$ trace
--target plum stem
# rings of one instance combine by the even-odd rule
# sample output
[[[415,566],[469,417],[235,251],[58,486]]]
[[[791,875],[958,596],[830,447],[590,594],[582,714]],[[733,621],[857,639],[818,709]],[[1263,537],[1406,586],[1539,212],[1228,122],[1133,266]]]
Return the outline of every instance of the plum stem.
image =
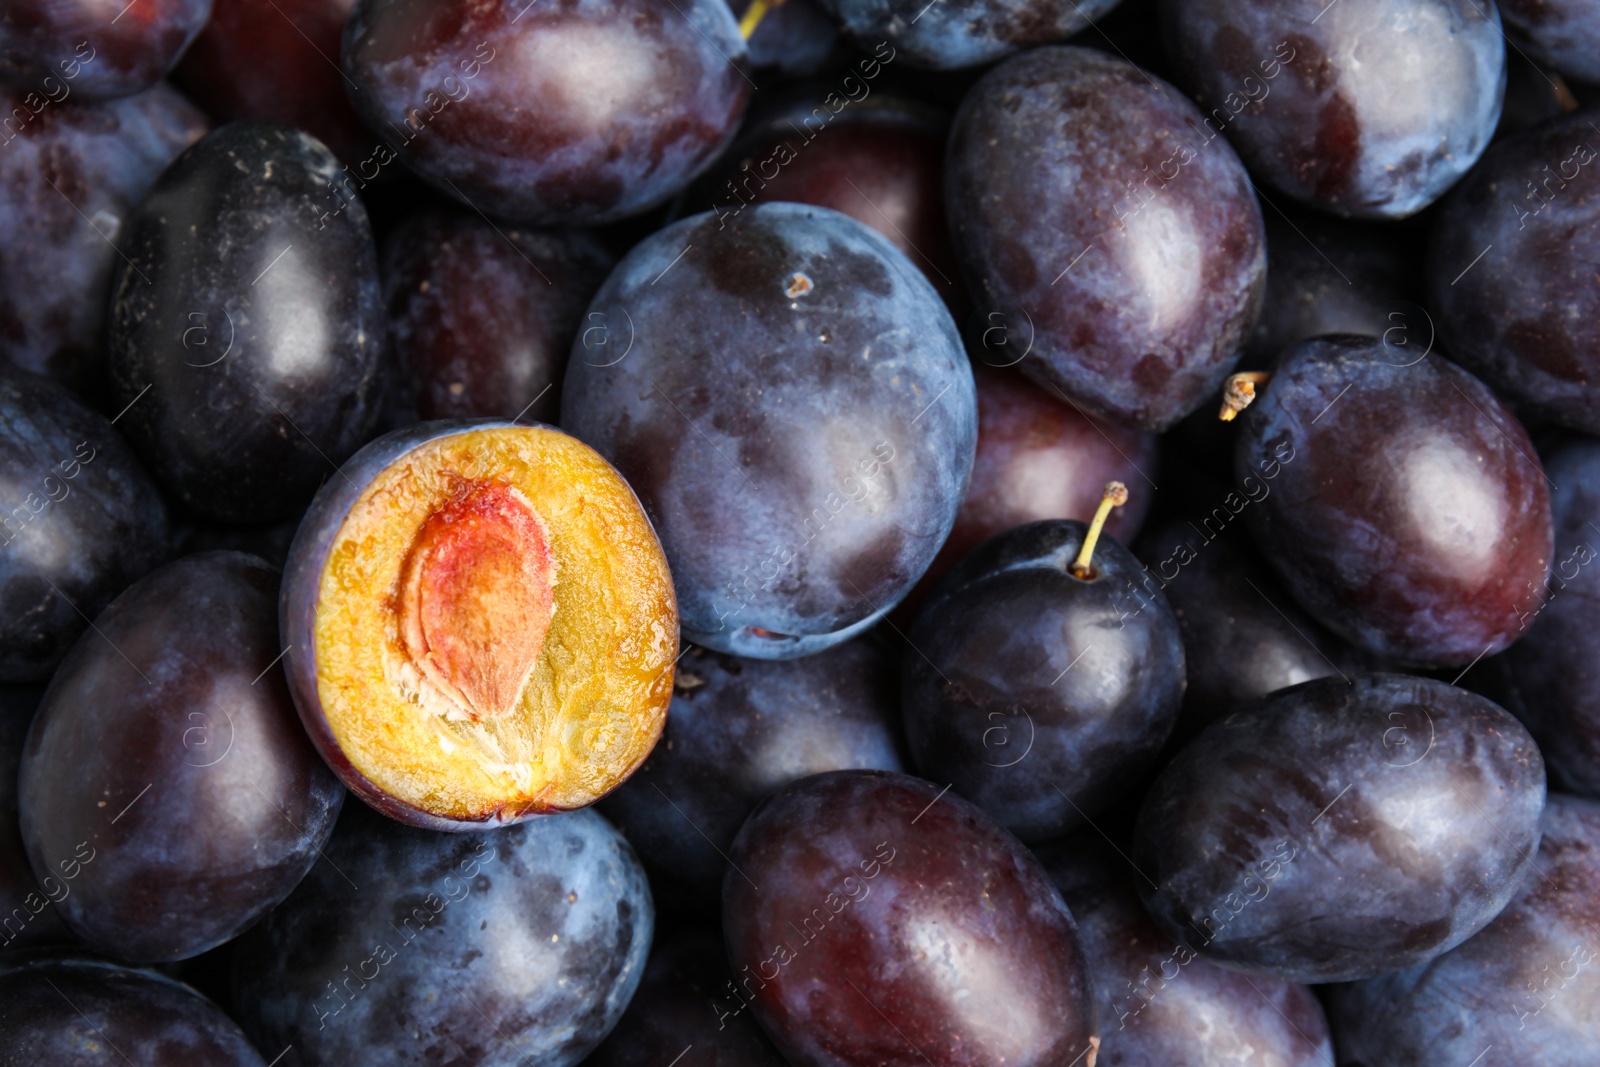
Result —
[[[1272,372],[1263,371],[1240,372],[1230,376],[1225,382],[1224,395],[1219,417],[1224,422],[1234,420],[1238,414],[1248,408],[1255,398],[1257,385],[1266,385],[1272,377]]]
[[[754,0],[740,20],[739,29],[742,36],[746,41],[750,40],[761,22],[771,10],[782,5],[785,0]]]
[[[1125,504],[1130,496],[1125,484],[1118,481],[1111,481],[1106,485],[1103,497],[1090,524],[1079,553],[1069,569],[1071,574],[1080,579],[1089,579],[1093,574],[1091,563],[1093,553],[1104,526],[1112,510]]]

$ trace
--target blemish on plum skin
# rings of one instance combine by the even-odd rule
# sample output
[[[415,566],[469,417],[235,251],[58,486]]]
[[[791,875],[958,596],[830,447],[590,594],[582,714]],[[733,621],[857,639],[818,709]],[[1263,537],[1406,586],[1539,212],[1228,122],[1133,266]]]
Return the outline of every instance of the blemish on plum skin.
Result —
[[[812,291],[815,287],[814,283],[805,273],[796,271],[792,276],[785,290],[786,296],[792,299],[802,296]]]

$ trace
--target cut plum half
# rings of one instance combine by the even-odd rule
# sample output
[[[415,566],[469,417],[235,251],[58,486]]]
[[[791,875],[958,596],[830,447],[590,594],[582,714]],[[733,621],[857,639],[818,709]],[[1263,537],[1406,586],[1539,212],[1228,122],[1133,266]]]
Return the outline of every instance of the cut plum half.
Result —
[[[437,829],[471,829],[586,806],[613,790],[645,760],[664,727],[678,648],[678,609],[666,560],[650,522],[626,481],[595,450],[555,428],[495,420],[421,422],[371,442],[324,485],[297,532],[283,586],[281,623],[292,691],[302,719],[324,758],[349,788],[373,807],[405,823]]]

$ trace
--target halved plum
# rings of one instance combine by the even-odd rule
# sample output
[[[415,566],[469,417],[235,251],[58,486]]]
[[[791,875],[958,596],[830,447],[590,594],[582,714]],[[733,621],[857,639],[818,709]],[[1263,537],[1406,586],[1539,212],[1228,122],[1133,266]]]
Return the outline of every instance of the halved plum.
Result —
[[[291,688],[304,723],[325,759],[351,790],[375,808],[405,823],[436,829],[468,829],[586,806],[612,790],[642,763],[660,735],[671,696],[678,639],[677,603],[663,552],[647,517],[627,483],[597,452],[557,429],[498,420],[420,422],[366,445],[319,493],[295,537],[283,585],[281,621]]]

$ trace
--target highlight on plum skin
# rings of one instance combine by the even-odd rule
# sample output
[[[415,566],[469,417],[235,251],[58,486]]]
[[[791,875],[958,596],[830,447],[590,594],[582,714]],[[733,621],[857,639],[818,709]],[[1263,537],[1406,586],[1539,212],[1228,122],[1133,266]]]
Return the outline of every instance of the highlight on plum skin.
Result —
[[[318,495],[295,537],[281,595],[281,625],[291,690],[314,744],[346,785],[370,805],[401,822],[438,830],[474,829],[586,806],[613,790],[642,763],[660,735],[671,696],[678,637],[677,603],[661,546],[635,495],[621,476],[588,446],[553,428],[496,419],[417,423],[369,443]]]

